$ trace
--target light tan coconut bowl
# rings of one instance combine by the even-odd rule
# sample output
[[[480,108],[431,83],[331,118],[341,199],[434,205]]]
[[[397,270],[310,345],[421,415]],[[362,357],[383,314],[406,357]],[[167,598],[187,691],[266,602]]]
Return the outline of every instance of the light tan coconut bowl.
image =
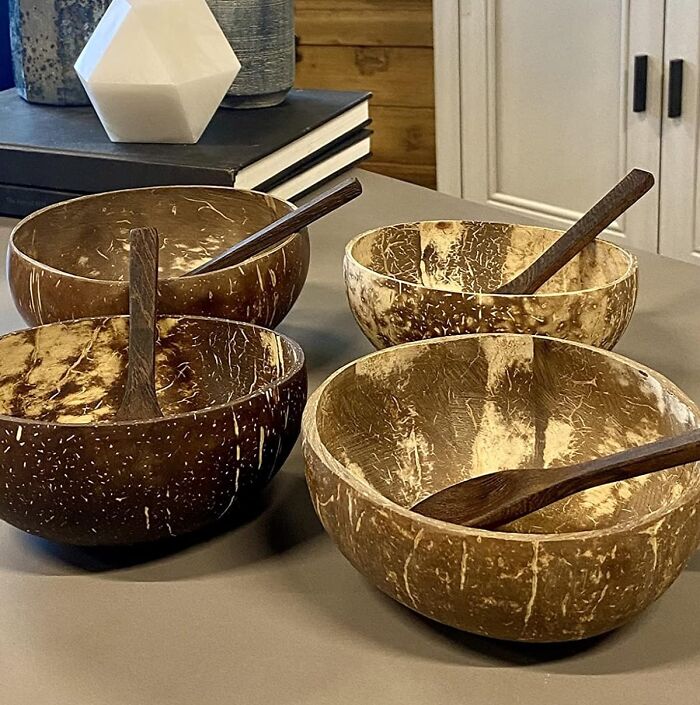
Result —
[[[597,457],[700,426],[700,409],[664,376],[623,357],[582,344],[526,335],[472,335],[433,339],[386,349],[355,361],[331,376],[310,398],[302,424],[308,483],[313,503],[325,529],[348,560],[379,589],[420,614],[462,630],[501,639],[536,642],[579,640],[617,628],[640,613],[670,586],[696,548],[700,535],[700,463],[581,492],[496,531],[461,527],[421,516],[408,509],[427,495],[471,476],[512,467],[550,467]]]
[[[545,335],[612,349],[626,328],[634,310],[637,292],[637,262],[634,256],[613,244],[597,239],[533,295],[494,295],[490,293],[519,273],[560,236],[560,231],[516,225],[471,221],[424,221],[382,227],[359,235],[347,245],[344,261],[345,282],[350,306],[361,329],[374,345],[380,348],[412,341],[454,334],[500,332]]]

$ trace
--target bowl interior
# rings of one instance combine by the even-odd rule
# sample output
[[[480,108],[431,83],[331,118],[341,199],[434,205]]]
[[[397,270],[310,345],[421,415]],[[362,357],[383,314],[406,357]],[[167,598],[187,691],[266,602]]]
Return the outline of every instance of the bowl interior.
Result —
[[[526,268],[560,236],[560,231],[526,226],[470,221],[426,221],[383,227],[364,234],[354,241],[350,254],[359,264],[378,273],[391,276],[408,283],[449,291],[466,292],[491,292]],[[634,261],[631,255],[618,247],[597,239],[539,289],[539,293],[565,292],[602,287],[623,278],[633,267]]]
[[[355,478],[405,508],[430,494],[469,477],[509,468],[547,467],[568,464],[601,456],[700,425],[694,406],[666,379],[610,353],[553,339],[506,335],[457,336],[390,348],[353,363],[330,380],[321,392],[316,417],[320,442]],[[689,492],[700,493],[700,476],[690,465],[582,492],[511,524],[509,530],[536,533],[561,533],[598,529],[642,517],[671,504]]]
[[[125,386],[128,355],[128,317],[115,317],[65,322],[16,332],[0,338],[0,414],[21,418],[64,423],[87,423],[112,420],[120,404]],[[291,375],[302,363],[298,348],[289,340],[263,328],[245,324],[205,318],[160,318],[156,357],[158,401],[165,416],[180,414],[231,402],[260,390]]]
[[[41,211],[24,220],[15,231],[13,241],[18,250],[31,258],[51,267],[74,275],[103,280],[128,280],[129,232],[131,228],[148,226],[157,228],[161,237],[159,269],[162,277],[175,277],[187,272],[290,211],[290,204],[268,195],[226,188],[188,187],[164,187],[105,193],[65,202]]]

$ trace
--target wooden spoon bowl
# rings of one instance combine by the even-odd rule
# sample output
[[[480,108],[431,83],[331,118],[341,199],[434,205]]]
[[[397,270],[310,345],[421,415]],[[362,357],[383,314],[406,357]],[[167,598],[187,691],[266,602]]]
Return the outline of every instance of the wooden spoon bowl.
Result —
[[[0,337],[0,359],[4,360],[0,385],[0,484],[0,518],[28,532],[54,540],[77,544],[128,544],[184,534],[235,511],[237,504],[266,485],[282,464],[297,438],[306,394],[306,374],[302,348],[288,338],[254,325],[217,319],[189,317],[160,317],[156,356],[157,399],[164,417],[149,420],[119,421],[115,419],[125,389],[129,318],[123,317],[82,319],[25,330]]]
[[[637,615],[673,582],[698,544],[700,532],[700,464],[684,466],[584,491],[518,520],[496,531],[464,527],[425,517],[409,510],[416,502],[463,479],[507,468],[543,468],[583,461],[700,426],[700,409],[662,375],[630,360],[593,347],[550,338],[519,335],[473,335],[433,339],[386,349],[355,361],[330,377],[312,396],[303,417],[303,439],[309,485],[314,506],[326,530],[352,564],[382,591],[423,615],[463,630],[503,639],[546,642],[582,639],[614,629]]]
[[[347,293],[354,316],[366,336],[378,348],[445,335],[497,332],[535,334],[567,339],[610,349],[617,343],[628,324],[635,306],[637,290],[637,261],[633,255],[608,242],[596,240],[575,257],[534,294],[524,295],[484,293],[492,292],[528,266],[561,235],[560,231],[525,226],[471,221],[424,221],[383,227],[358,235],[346,248],[344,267]]]
[[[239,265],[191,277],[180,276],[294,209],[294,205],[262,193],[219,187],[178,186],[127,190],[87,196],[51,206],[28,216],[13,229],[8,252],[9,283],[16,306],[29,326],[84,317],[120,315],[128,313],[129,230],[136,227],[156,227],[161,235],[159,290],[159,310],[167,314],[219,316],[274,328],[290,310],[305,283],[309,261],[309,238],[305,229]]]

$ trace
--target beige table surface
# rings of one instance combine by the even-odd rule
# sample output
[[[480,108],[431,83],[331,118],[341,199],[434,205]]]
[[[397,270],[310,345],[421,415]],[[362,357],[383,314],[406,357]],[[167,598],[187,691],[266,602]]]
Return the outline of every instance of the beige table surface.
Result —
[[[57,547],[0,523],[0,705],[103,705],[318,704],[563,705],[700,703],[700,553],[671,589],[637,621],[611,635],[584,644],[535,647],[502,643],[464,634],[424,620],[373,589],[340,555],[323,532],[307,496],[298,448],[269,488],[258,516],[236,528],[157,552],[141,548],[107,552]],[[308,282],[294,310],[279,329],[298,340],[307,352],[311,388],[344,363],[371,350],[349,314],[343,290],[341,264],[344,243],[358,231],[402,220],[442,218],[496,219],[489,209],[376,175],[358,171],[366,189],[362,198],[312,228],[312,264]],[[617,349],[665,374],[700,401],[700,268],[644,254],[640,256],[641,292],[634,320]],[[3,278],[0,300],[0,333],[21,327]],[[12,221],[0,219],[3,248]]]

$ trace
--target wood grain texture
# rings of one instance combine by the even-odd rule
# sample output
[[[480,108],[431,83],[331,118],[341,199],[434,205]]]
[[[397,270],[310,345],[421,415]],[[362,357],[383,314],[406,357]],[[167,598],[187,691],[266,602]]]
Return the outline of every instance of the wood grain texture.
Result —
[[[497,288],[495,294],[533,294],[569,261],[595,239],[607,227],[654,186],[654,178],[651,173],[634,168],[625,177],[533,262],[513,279]]]
[[[448,487],[420,501],[411,510],[425,516],[465,526],[484,528],[495,528],[509,523],[584,490],[700,461],[700,428],[675,437],[664,439],[575,465],[552,468],[509,469],[476,477]]]
[[[297,86],[310,88],[321,87],[334,89],[371,90],[374,95],[370,109],[373,125],[373,156],[365,165],[370,170],[432,188],[436,185],[433,68],[432,0],[394,0],[387,2],[376,0],[302,0],[296,4],[298,45]]]
[[[328,0],[296,0],[296,31],[302,45],[317,45],[429,47],[433,45],[432,22],[432,4],[431,0],[353,0],[342,0],[335,2]]]
[[[329,189],[297,209],[292,211],[213,258],[197,267],[183,276],[197,275],[238,265],[269,248],[282,243],[285,239],[300,231],[321,218],[361,195],[362,187],[358,179],[353,178]]]
[[[511,468],[552,468],[576,464],[700,428],[700,408],[660,373],[613,353],[566,341],[520,335],[468,335],[442,338],[388,348],[348,364],[323,383],[308,402],[303,419],[303,446],[312,501],[324,527],[347,559],[378,588],[411,609],[453,627],[500,639],[543,642],[577,640],[600,634],[628,622],[658,598],[676,578],[700,541],[700,464],[688,465],[585,490],[493,531],[435,521],[410,510],[418,501],[454,483]]]
[[[132,420],[157,418],[163,415],[156,398],[155,383],[155,352],[158,287],[158,266],[159,240],[158,231],[153,228],[138,228],[130,231],[129,320],[128,371],[126,386],[122,402],[116,416],[117,420]]]
[[[378,162],[420,167],[434,167],[436,162],[435,141],[435,113],[433,108],[412,108],[392,106],[382,106],[370,104],[370,115],[373,121],[372,152],[374,161]]]
[[[314,46],[301,46],[298,51],[299,57],[296,85],[301,88],[321,88],[355,90],[371,90],[374,95],[374,104],[385,106],[430,107],[434,106],[433,79],[433,51],[427,48]]]
[[[295,0],[295,4],[297,11],[321,11],[335,8],[339,10],[349,10],[360,11],[365,13],[378,12],[383,12],[389,6],[394,9],[404,12],[417,11],[429,12],[432,4],[430,0],[391,0],[390,3],[385,0]]]

